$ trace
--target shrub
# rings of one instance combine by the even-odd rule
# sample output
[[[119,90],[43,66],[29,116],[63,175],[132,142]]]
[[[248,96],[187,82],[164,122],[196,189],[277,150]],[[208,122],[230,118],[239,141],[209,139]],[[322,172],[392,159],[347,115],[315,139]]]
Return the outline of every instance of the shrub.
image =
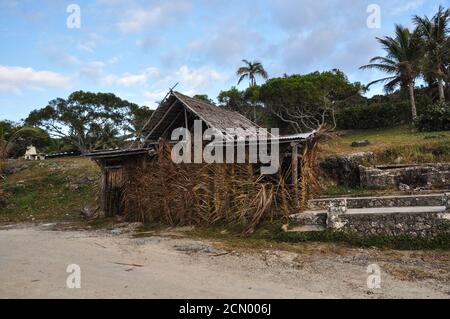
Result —
[[[0,191],[0,208],[6,206],[8,200],[9,194],[4,191],[1,188]]]
[[[438,102],[428,106],[419,117],[416,123],[417,128],[421,131],[439,131],[450,130],[450,104],[443,102]]]
[[[366,129],[388,127],[404,124],[410,122],[411,114],[409,103],[405,102],[392,103],[391,101],[386,103],[382,103],[376,104],[351,106],[340,111],[337,115],[337,124],[339,129]]]

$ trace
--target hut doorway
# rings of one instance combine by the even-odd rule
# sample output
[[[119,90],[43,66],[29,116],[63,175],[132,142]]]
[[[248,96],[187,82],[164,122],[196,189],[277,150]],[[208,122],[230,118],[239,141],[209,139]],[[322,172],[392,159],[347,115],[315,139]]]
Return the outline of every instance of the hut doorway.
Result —
[[[122,196],[122,192],[124,183],[123,168],[121,161],[111,161],[107,162],[103,169],[102,198],[102,208],[106,216],[111,216],[120,215],[123,213]]]

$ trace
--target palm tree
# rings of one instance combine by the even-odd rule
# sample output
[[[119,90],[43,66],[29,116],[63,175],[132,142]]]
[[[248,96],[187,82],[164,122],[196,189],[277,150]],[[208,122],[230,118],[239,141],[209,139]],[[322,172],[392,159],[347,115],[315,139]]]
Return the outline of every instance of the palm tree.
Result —
[[[450,53],[450,42],[448,36],[450,20],[450,9],[445,10],[444,7],[440,6],[437,13],[430,19],[427,16],[423,17],[415,16],[413,20],[423,41],[425,50],[425,57],[424,61],[425,73],[437,81],[439,94],[439,98],[442,102],[445,100],[444,87],[444,80],[446,76],[445,71],[445,63]]]
[[[415,80],[420,73],[419,62],[422,55],[420,48],[420,43],[418,35],[416,31],[412,32],[407,28],[396,24],[395,33],[395,37],[376,38],[382,44],[383,48],[387,53],[385,57],[378,56],[371,59],[370,64],[359,67],[362,69],[377,69],[385,72],[392,75],[391,76],[376,80],[368,84],[367,87],[380,82],[385,83],[384,88],[387,92],[391,92],[397,87],[408,90],[411,107],[411,112],[413,121],[417,118],[417,114],[414,91]]]
[[[249,80],[249,86],[255,86],[256,84],[256,76],[260,76],[265,79],[267,79],[268,75],[262,64],[263,63],[257,62],[259,61],[249,62],[249,61],[245,59],[241,61],[245,63],[245,66],[240,67],[237,71],[237,76],[239,76],[238,85],[246,78],[250,79]]]

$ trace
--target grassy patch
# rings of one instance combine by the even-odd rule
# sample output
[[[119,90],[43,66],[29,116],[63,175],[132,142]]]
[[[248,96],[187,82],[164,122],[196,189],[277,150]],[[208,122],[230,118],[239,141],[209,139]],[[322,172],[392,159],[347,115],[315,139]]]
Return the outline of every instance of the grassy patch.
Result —
[[[78,219],[80,209],[87,205],[94,206],[99,183],[93,181],[98,180],[99,172],[95,164],[86,158],[65,158],[33,162],[19,161],[12,161],[7,164],[21,169],[17,172],[9,176],[1,183],[2,191],[9,195],[4,205],[0,209],[0,223],[27,221],[70,221]]]
[[[416,238],[408,236],[362,236],[355,234],[351,234],[326,230],[322,232],[305,232],[301,233],[289,232],[284,232],[281,228],[281,222],[266,223],[256,229],[252,235],[243,235],[242,231],[242,227],[230,227],[219,223],[211,226],[196,226],[189,230],[184,230],[180,232],[194,238],[213,240],[221,248],[227,250],[268,250],[275,249],[303,253],[307,253],[311,251],[327,253],[334,253],[339,254],[351,247],[357,247],[368,248],[373,247],[403,250],[437,250],[441,249],[446,250],[450,250],[450,235],[444,235],[431,239]],[[144,237],[158,235],[163,235],[168,232],[168,228],[160,224],[154,224],[150,226],[145,226],[139,230],[137,237]]]
[[[397,161],[400,163],[414,163],[435,162],[450,161],[450,131],[436,132],[419,132],[411,126],[406,126],[408,125],[391,128],[360,130],[350,130],[341,132],[342,136],[321,146],[322,156],[338,154],[347,154],[356,152],[369,151],[374,152],[377,156],[376,160],[379,164],[384,163],[390,163]],[[370,144],[368,146],[356,148],[350,146],[352,142],[360,140],[369,140]]]
[[[355,197],[374,196],[378,195],[379,194],[379,190],[375,189],[371,189],[360,187],[355,187],[344,185],[336,185],[325,188],[321,191],[321,195],[323,196],[330,197],[346,195]]]
[[[274,227],[270,234],[270,239],[277,241],[297,243],[298,242],[316,241],[325,242],[342,242],[352,246],[365,247],[373,247],[388,248],[404,250],[435,249],[450,249],[450,236],[443,234],[434,238],[427,239],[423,238],[417,238],[409,236],[362,236],[357,234],[353,234],[326,230],[322,232],[287,233],[283,231],[278,227]]]
[[[288,241],[274,240],[273,235],[275,229],[280,227],[280,224],[273,224],[267,223],[262,226],[257,228],[254,234],[250,235],[242,235],[242,228],[238,227],[231,228],[225,225],[218,224],[210,226],[195,227],[191,230],[185,233],[194,238],[212,240],[218,248],[226,250],[262,251],[269,250],[281,250],[304,254],[317,253],[329,254],[327,253],[341,254],[349,248],[349,245],[343,242],[331,242],[309,241],[295,243]]]

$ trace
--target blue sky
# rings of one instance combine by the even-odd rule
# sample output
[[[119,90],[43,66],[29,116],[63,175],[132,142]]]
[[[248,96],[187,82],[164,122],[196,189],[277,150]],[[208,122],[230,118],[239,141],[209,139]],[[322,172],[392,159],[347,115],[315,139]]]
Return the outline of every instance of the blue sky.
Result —
[[[155,102],[161,99],[172,85],[179,81],[178,90],[187,94],[207,94],[214,99],[222,89],[228,89],[237,82],[235,71],[244,59],[261,61],[272,78],[282,75],[340,68],[354,81],[366,83],[382,75],[373,71],[361,71],[357,69],[372,57],[383,53],[374,38],[392,34],[395,22],[411,27],[411,15],[432,15],[440,4],[449,6],[446,0],[256,0],[174,0],[158,1],[118,0],[71,1],[53,0],[0,0],[0,119],[19,120],[26,117],[31,110],[46,106],[48,101],[57,97],[66,97],[75,90],[85,90],[99,92],[112,92],[127,100],[154,108]],[[81,28],[67,28],[66,21],[70,14],[66,10],[70,4],[77,4],[81,10]],[[368,15],[367,9],[370,4],[377,4],[381,10],[381,28],[367,28]],[[381,87],[373,87],[369,95],[381,92]],[[239,87],[244,88],[248,83],[242,83]]]

